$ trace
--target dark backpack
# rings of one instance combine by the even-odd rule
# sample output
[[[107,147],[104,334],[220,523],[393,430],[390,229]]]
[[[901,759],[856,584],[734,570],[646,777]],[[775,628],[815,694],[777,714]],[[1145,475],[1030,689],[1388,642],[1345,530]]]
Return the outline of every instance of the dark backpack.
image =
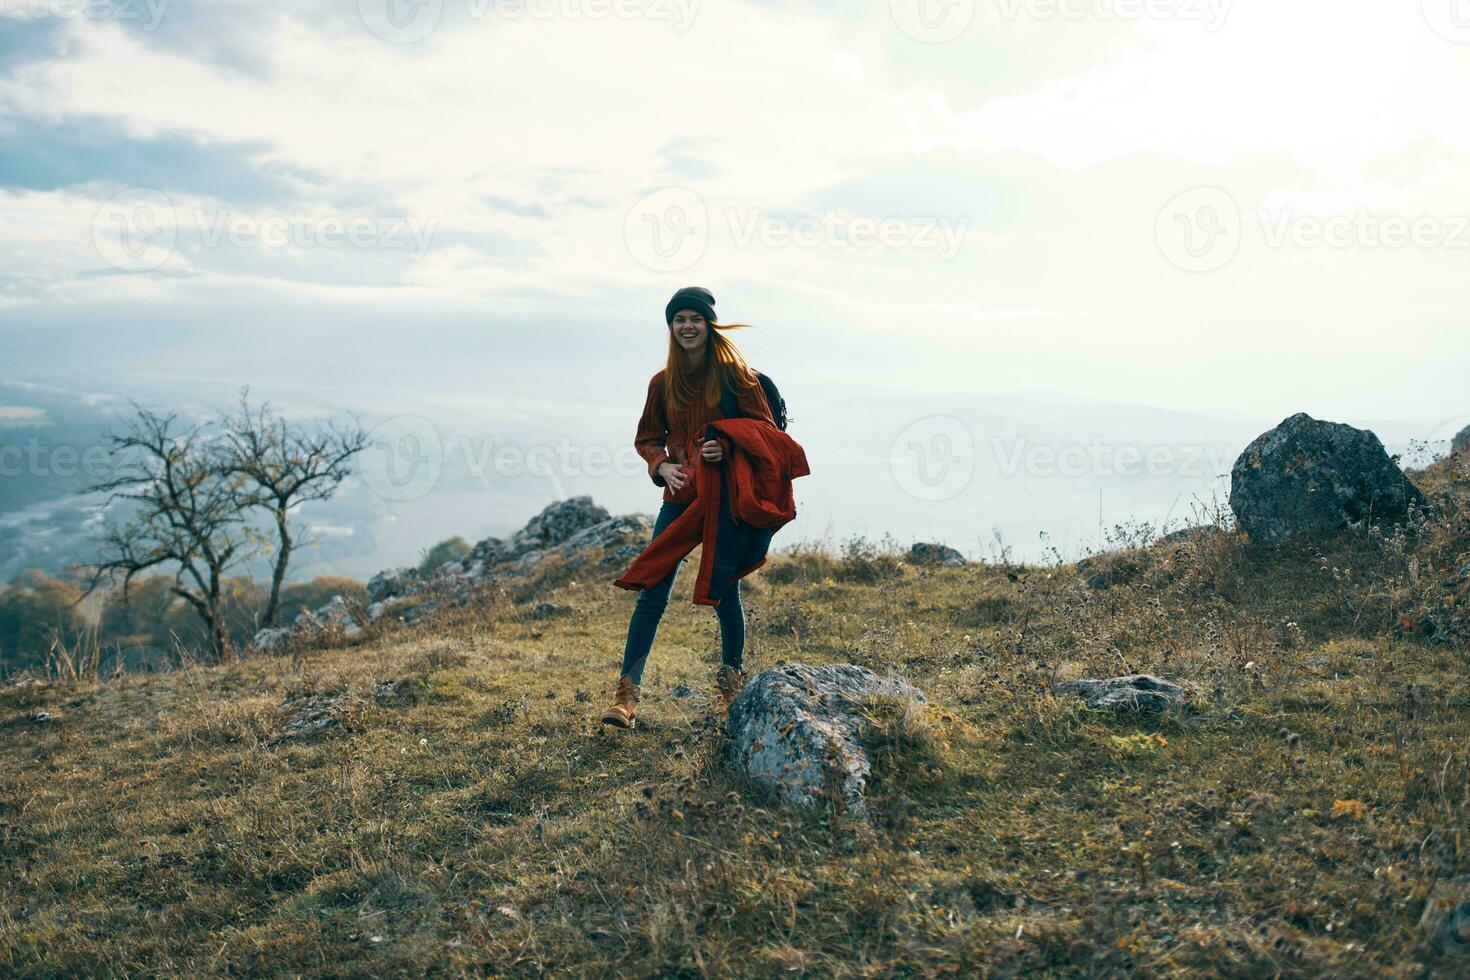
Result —
[[[760,382],[777,427],[783,431],[787,429],[788,419],[786,413],[786,405],[777,387],[770,377],[761,372],[755,371],[757,378]],[[726,418],[742,417],[735,394],[727,388],[723,393],[720,406]]]

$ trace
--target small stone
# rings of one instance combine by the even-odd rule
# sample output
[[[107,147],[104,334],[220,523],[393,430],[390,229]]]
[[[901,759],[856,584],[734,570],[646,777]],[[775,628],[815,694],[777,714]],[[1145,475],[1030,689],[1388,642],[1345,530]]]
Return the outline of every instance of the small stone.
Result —
[[[1426,903],[1419,924],[1427,940],[1438,950],[1448,956],[1460,958],[1470,957],[1470,876],[1461,876],[1434,884]]]
[[[947,567],[957,567],[966,565],[967,561],[959,551],[944,544],[928,542],[920,542],[912,545],[909,554],[909,562],[916,565],[929,565]]]
[[[1134,674],[1105,679],[1085,679],[1058,682],[1052,686],[1053,693],[1078,695],[1084,698],[1089,709],[1098,710],[1133,710],[1147,712],[1160,711],[1182,702],[1187,698],[1187,692],[1180,686],[1148,674]]]

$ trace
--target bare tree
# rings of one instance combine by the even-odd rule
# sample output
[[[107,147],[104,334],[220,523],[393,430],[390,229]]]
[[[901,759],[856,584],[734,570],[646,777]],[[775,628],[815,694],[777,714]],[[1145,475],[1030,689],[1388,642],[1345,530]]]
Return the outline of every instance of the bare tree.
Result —
[[[253,413],[248,404],[248,385],[241,388],[239,413],[224,422],[224,441],[228,449],[225,471],[249,481],[241,490],[241,506],[265,509],[274,521],[276,539],[271,588],[262,626],[274,626],[279,615],[281,589],[293,550],[306,542],[299,536],[302,530],[293,531],[287,518],[292,508],[306,501],[328,499],[351,472],[349,461],[370,444],[369,435],[358,425],[349,428],[328,424],[311,431],[293,427],[284,420],[271,415],[268,402]]]
[[[120,457],[115,476],[86,488],[84,492],[108,492],[107,504],[118,498],[135,501],[138,509],[123,524],[108,523],[100,540],[101,559],[86,567],[90,572],[84,594],[89,594],[121,573],[124,602],[133,577],[154,567],[174,570],[173,593],[190,605],[206,625],[214,658],[221,659],[233,650],[222,606],[224,573],[250,556],[240,499],[246,480],[225,465],[227,461],[198,425],[186,425],[175,435],[176,414],[160,415],[133,403],[136,415],[122,434],[107,433],[113,455]]]

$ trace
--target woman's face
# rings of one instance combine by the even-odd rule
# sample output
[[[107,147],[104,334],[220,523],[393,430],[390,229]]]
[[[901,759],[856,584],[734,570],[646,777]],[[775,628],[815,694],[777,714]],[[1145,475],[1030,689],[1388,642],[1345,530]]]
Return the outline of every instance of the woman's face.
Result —
[[[676,311],[670,326],[675,341],[685,353],[697,353],[702,349],[707,339],[708,325],[702,314],[692,309]]]

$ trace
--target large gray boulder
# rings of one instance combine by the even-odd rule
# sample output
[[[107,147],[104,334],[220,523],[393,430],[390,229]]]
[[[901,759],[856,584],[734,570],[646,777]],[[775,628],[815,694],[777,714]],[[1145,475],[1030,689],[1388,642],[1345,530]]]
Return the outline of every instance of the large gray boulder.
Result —
[[[858,739],[864,722],[859,710],[863,700],[874,695],[890,695],[925,702],[922,692],[898,678],[880,676],[863,667],[846,663],[817,667],[794,663],[761,671],[749,679],[729,709],[726,722],[730,762],[786,802],[804,806],[815,805],[830,793],[838,793],[850,812],[865,813],[864,791],[871,765]]]
[[[1233,466],[1229,502],[1238,522],[1253,540],[1270,543],[1281,542],[1300,532],[1343,528],[1368,520],[1388,522],[1404,516],[1410,504],[1422,505],[1424,498],[1392,460],[1375,434],[1340,423],[1324,422],[1299,412],[1254,440],[1241,454]]]

